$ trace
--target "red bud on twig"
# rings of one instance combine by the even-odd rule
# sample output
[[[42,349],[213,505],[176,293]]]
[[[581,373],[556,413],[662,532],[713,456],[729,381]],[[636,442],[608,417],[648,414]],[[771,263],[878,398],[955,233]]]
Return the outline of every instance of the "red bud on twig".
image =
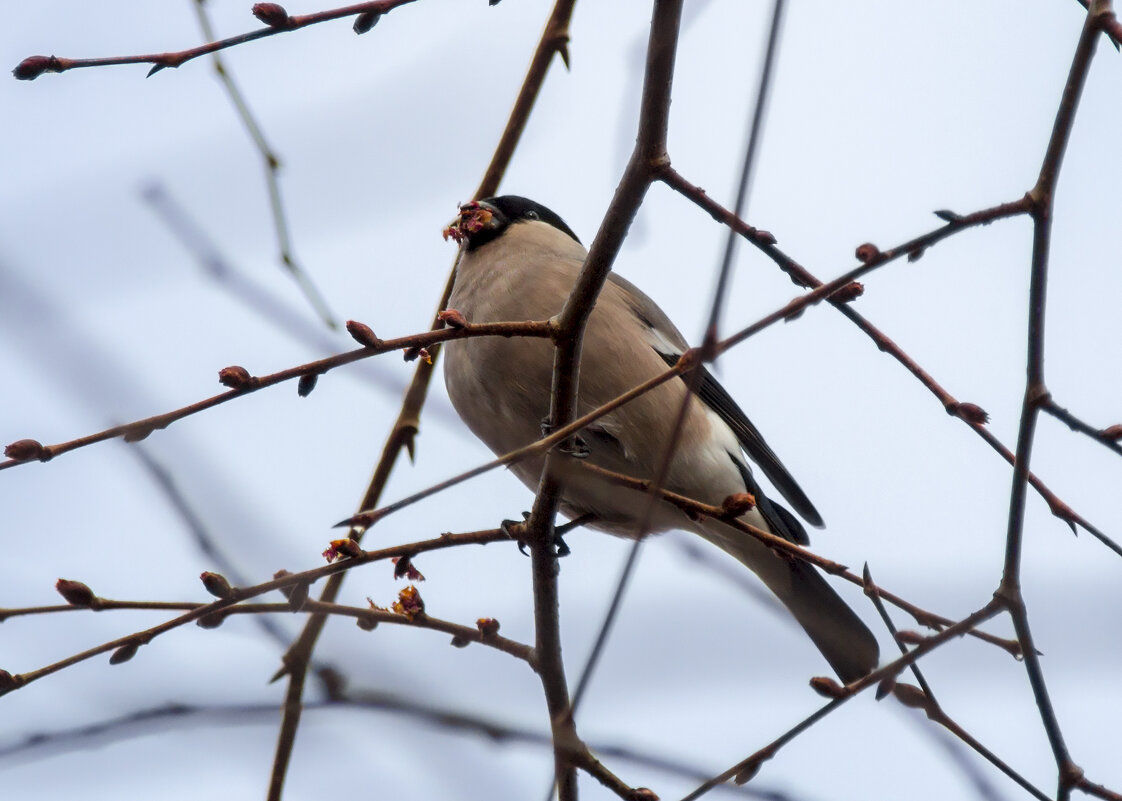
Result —
[[[206,629],[215,629],[222,625],[228,615],[225,610],[217,610],[203,616],[196,620],[196,625],[201,628]]]
[[[493,618],[479,618],[476,622],[477,627],[483,637],[487,637],[497,634],[500,628],[499,621]]]
[[[381,20],[382,12],[370,11],[359,13],[352,27],[355,34],[360,35],[366,33],[376,25]]]
[[[831,699],[838,699],[846,697],[849,694],[845,687],[841,685],[834,679],[827,677],[814,677],[809,681],[810,685],[818,694]]]
[[[738,517],[753,509],[756,505],[756,498],[750,493],[744,493],[735,493],[725,498],[722,502],[721,507],[724,514],[729,517]]]
[[[869,243],[865,243],[857,247],[855,254],[858,261],[867,264],[882,255],[876,245]]]
[[[292,24],[291,18],[286,10],[280,5],[276,3],[256,3],[252,8],[253,15],[259,20],[270,27],[279,28],[289,28]]]
[[[412,584],[399,592],[398,598],[392,605],[393,611],[411,620],[420,615],[424,615],[424,603],[417,589]]]
[[[913,630],[901,630],[896,635],[899,642],[910,645],[918,645],[926,641],[927,637]]]
[[[850,303],[864,294],[864,286],[861,282],[853,281],[835,290],[829,297],[831,301],[842,303]]]
[[[219,382],[232,389],[244,389],[252,386],[255,382],[254,377],[243,367],[235,365],[222,368],[219,372]]]
[[[907,683],[899,683],[894,688],[893,693],[897,700],[906,706],[926,710],[930,708],[930,698],[917,686]]]
[[[309,373],[301,376],[298,381],[298,395],[301,397],[307,397],[314,389],[318,380],[318,374],[314,373]]]
[[[226,578],[220,574],[208,571],[205,571],[199,575],[205,589],[214,596],[220,599],[227,599],[231,598],[236,594],[234,589]]]
[[[19,80],[33,80],[46,72],[61,72],[64,66],[59,59],[54,56],[37,56],[26,57],[12,71],[15,78]]]
[[[364,554],[363,550],[356,541],[349,538],[344,538],[331,541],[328,548],[322,554],[329,563],[345,557],[356,558]]]
[[[36,440],[32,439],[22,439],[11,443],[4,448],[4,455],[8,458],[17,461],[26,461],[33,460],[47,461],[51,456],[49,449]]]
[[[446,325],[451,328],[460,329],[468,327],[468,322],[462,313],[454,309],[447,309],[438,313],[437,318]]]
[[[366,324],[352,320],[348,320],[345,324],[346,329],[354,340],[365,347],[377,348],[383,346],[383,341],[377,337],[372,329]]]
[[[985,410],[976,404],[963,402],[957,402],[948,404],[946,408],[949,414],[956,416],[971,424],[982,425],[988,423],[989,417]]]
[[[121,664],[130,660],[135,656],[139,648],[139,644],[134,642],[118,647],[111,655],[109,661],[110,665],[116,665]]]
[[[401,557],[394,557],[392,561],[394,565],[394,579],[406,578],[411,581],[424,581],[426,577],[413,565],[409,556],[403,556]]]
[[[93,607],[97,601],[97,597],[85,583],[78,581],[59,578],[56,583],[55,588],[69,605],[77,607]]]

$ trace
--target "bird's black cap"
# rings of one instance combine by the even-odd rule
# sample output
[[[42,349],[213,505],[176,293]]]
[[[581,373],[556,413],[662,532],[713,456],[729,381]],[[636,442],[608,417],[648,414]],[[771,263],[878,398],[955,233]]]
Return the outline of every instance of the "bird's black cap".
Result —
[[[579,238],[560,216],[547,207],[525,197],[514,195],[506,195],[486,198],[479,202],[483,207],[490,207],[497,212],[495,223],[471,234],[466,246],[469,251],[488,243],[503,233],[508,226],[519,223],[537,221],[550,225],[566,234],[579,243]]]

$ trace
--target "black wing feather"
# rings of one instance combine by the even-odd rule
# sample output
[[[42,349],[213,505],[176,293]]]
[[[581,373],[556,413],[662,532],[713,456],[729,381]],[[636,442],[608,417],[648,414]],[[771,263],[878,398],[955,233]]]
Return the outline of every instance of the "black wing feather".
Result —
[[[695,394],[708,406],[731,428],[747,454],[759,467],[798,514],[814,527],[822,527],[824,523],[820,514],[800,487],[745,414],[712,374],[703,366],[699,366],[700,381]],[[668,365],[673,366],[679,358],[673,354],[658,353]]]

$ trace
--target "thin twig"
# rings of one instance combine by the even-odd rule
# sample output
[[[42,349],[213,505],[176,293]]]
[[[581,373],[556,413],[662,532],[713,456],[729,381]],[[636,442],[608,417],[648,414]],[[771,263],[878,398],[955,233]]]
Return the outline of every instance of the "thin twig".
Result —
[[[68,657],[29,673],[16,674],[11,677],[11,685],[5,691],[17,689],[72,665],[126,645],[145,645],[161,634],[208,616],[219,616],[246,599],[267,593],[310,584],[322,578],[345,572],[361,565],[403,556],[413,556],[418,553],[469,544],[486,544],[492,542],[509,541],[509,535],[501,528],[455,535],[446,535],[433,539],[364,552],[354,557],[297,573],[286,575],[248,587],[238,587],[234,596],[203,604],[195,604],[181,615],[151,628],[130,634]],[[136,603],[104,601],[118,606],[110,608],[155,608],[182,609],[181,604],[152,605],[160,602],[145,602],[143,607]],[[102,599],[95,597],[89,608],[97,609]],[[57,607],[39,607],[36,612],[56,611]],[[10,614],[14,610],[2,610]]]
[[[1012,466],[1015,456],[985,425],[985,412],[973,404],[960,402],[917,363],[895,342],[845,301],[829,298],[830,304],[873,340],[878,348],[891,356],[921,382],[940,402],[948,413],[964,422]],[[705,210],[717,221],[731,227],[752,243],[756,245],[800,286],[816,288],[822,283],[796,261],[776,247],[774,238],[768,233],[749,225],[709,197],[704,190],[688,181],[669,165],[662,169],[661,180]],[[918,257],[929,247],[955,233],[1003,219],[1029,214],[1031,210],[1031,200],[1027,195],[1021,199],[963,215],[956,215],[943,226],[908,242],[881,253]],[[1056,495],[1031,471],[1028,477],[1031,485],[1045,501],[1053,514],[1073,528],[1079,526],[1094,536],[1110,549],[1122,556],[1122,546],[1076,512]]]
[[[32,80],[45,73],[59,73],[78,68],[99,67],[143,63],[154,64],[148,76],[166,68],[176,68],[193,59],[231,47],[316,24],[344,17],[362,15],[377,17],[415,0],[377,0],[305,15],[287,16],[268,27],[184,50],[154,54],[102,58],[74,59],[51,56],[30,56],[14,68],[13,73],[19,80]]]
[[[706,782],[684,797],[681,801],[694,801],[707,793],[715,787],[736,777],[738,783],[750,780],[764,762],[774,757],[783,746],[862,691],[901,671],[920,658],[954,637],[961,636],[1001,611],[1003,603],[995,598],[980,609],[957,623],[926,639],[915,648],[902,656],[839,690],[838,696],[796,725],[744,760]]]
[[[1084,434],[1117,454],[1122,456],[1122,444],[1119,440],[1122,436],[1121,430],[1118,437],[1111,437],[1106,430],[1093,427],[1056,403],[1050,395],[1042,404],[1040,409],[1064,423],[1073,431]]]
[[[478,190],[489,194],[497,188],[546,75],[546,69],[558,47],[556,37],[562,29],[566,31],[574,0],[557,0],[519,94],[519,100],[508,121],[486,177]],[[375,507],[400,454],[404,449],[412,459],[421,416],[439,352],[438,343],[431,351],[430,358],[419,363],[403,399],[399,414],[388,436],[370,482],[358,506],[360,510]],[[267,801],[279,801],[299,722],[299,700],[302,696],[307,665],[327,618],[321,615],[314,615],[286,653],[282,670],[291,673],[285,712],[279,732]],[[438,313],[446,308],[454,285],[457,258],[446,280],[431,327],[436,331],[444,326]],[[334,601],[341,586],[342,576],[330,579],[321,596],[322,601]],[[362,530],[352,529],[351,536],[357,540],[362,537]]]
[[[461,328],[445,328],[388,340],[379,340],[362,348],[305,363],[263,376],[246,376],[234,389],[168,412],[141,419],[68,441],[51,445],[42,445],[32,440],[22,440],[18,443],[26,448],[0,464],[0,471],[31,461],[48,461],[66,452],[119,437],[131,442],[142,440],[154,431],[164,429],[173,423],[239,397],[288,381],[297,380],[306,375],[321,375],[341,366],[398,349],[414,353],[445,341],[480,336],[518,336],[551,337],[554,328],[549,321],[528,322],[469,324]]]
[[[1064,154],[1074,123],[1077,106],[1093,57],[1103,19],[1111,11],[1108,0],[1092,0],[1075,52],[1036,184],[1029,194],[1032,201],[1033,236],[1028,315],[1027,375],[1020,421],[1010,496],[1004,570],[996,596],[1007,606],[1024,653],[1026,671],[1057,766],[1059,801],[1066,801],[1082,773],[1072,760],[1051,702],[1038,656],[1034,646],[1020,583],[1020,574],[1029,466],[1039,412],[1049,397],[1044,377],[1045,307],[1055,189]]]
[[[260,126],[249,108],[248,103],[217,51],[211,57],[215,70],[262,160],[270,208],[278,243],[280,260],[320,319],[331,329],[338,329],[338,324],[321,292],[294,256],[285,209],[279,183],[280,160],[268,143]],[[215,32],[205,8],[205,0],[196,0],[194,5],[201,30],[208,41],[215,40]]]

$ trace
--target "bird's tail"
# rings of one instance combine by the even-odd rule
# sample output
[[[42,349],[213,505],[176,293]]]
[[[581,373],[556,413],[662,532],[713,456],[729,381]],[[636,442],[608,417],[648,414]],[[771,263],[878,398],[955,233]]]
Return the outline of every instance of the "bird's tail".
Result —
[[[781,555],[751,536],[713,520],[698,523],[697,532],[750,568],[781,601],[804,629],[840,678],[847,683],[857,680],[875,669],[879,660],[879,648],[875,637],[863,622],[832,588],[813,565]]]

